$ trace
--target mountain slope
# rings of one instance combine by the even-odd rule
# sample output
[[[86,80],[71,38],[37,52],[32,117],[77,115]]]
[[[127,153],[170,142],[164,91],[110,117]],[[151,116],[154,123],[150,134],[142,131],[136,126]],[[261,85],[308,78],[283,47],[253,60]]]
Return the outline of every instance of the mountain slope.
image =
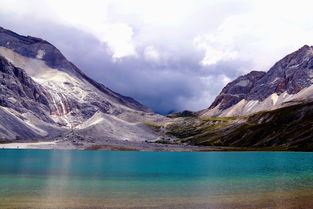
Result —
[[[312,86],[313,82],[313,47],[312,47],[306,45],[295,52],[288,55],[274,65],[267,73],[254,71],[244,76],[238,78],[226,86],[207,110],[201,111],[201,116],[220,116],[224,117],[245,115],[265,110],[272,110],[292,104],[300,103],[304,100],[309,102],[313,96],[313,90]]]
[[[45,40],[28,36],[22,36],[6,29],[0,28],[0,66],[2,78],[1,84],[0,107],[0,112],[6,120],[0,118],[0,137],[6,139],[13,139],[17,137],[25,139],[30,138],[39,138],[46,137],[50,138],[60,134],[65,134],[74,130],[84,135],[84,130],[87,129],[88,120],[94,116],[99,115],[103,118],[110,118],[111,124],[120,125],[111,121],[124,121],[126,125],[121,129],[116,129],[113,135],[106,130],[107,124],[103,123],[95,124],[104,131],[98,133],[97,138],[106,138],[123,140],[127,138],[127,133],[134,128],[134,124],[152,120],[160,120],[164,117],[155,114],[146,107],[133,99],[114,92],[103,85],[91,79],[63,56],[59,50]],[[20,123],[24,125],[20,132],[15,129]],[[157,136],[147,131],[147,138],[152,138]],[[11,123],[3,122],[11,117]],[[145,134],[139,134],[138,138],[142,137]],[[143,128],[142,129],[144,133],[147,130]]]
[[[281,108],[271,111],[259,112],[248,116],[232,117],[225,118],[219,117],[215,118],[211,117],[201,117],[179,118],[174,122],[163,127],[169,135],[175,136],[180,139],[175,143],[186,143],[194,145],[203,146],[235,147],[245,149],[284,150],[313,151],[313,102],[308,103],[299,104]]]

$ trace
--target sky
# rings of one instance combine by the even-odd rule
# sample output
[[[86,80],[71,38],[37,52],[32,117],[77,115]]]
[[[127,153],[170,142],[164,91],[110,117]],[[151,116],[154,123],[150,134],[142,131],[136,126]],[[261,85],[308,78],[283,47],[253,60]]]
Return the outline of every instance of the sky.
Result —
[[[86,1],[62,0],[0,0],[0,26],[24,35],[29,35],[45,39],[57,47],[71,61],[92,78],[121,94],[132,97],[157,112],[163,114],[185,110],[197,111],[208,107],[226,84],[239,76],[254,70],[268,71],[271,66],[281,58],[306,44],[313,45],[313,20],[310,1],[302,0],[293,1],[279,0],[124,0],[90,0]]]

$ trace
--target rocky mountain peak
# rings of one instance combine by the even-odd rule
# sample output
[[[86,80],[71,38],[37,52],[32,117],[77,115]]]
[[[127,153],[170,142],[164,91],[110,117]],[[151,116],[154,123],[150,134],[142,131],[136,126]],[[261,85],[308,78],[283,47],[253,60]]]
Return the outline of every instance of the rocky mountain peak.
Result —
[[[305,45],[296,51],[286,56],[275,64],[269,71],[274,70],[278,70],[284,71],[288,69],[289,68],[295,67],[296,65],[300,65],[310,60],[313,56],[313,47],[307,46],[309,45]]]
[[[249,103],[249,101],[253,101],[258,102],[253,104],[261,103],[271,96],[278,97],[284,93],[288,95],[294,95],[300,92],[300,91],[309,87],[313,84],[313,47],[311,46],[305,45],[293,53],[286,56],[276,63],[270,68],[268,72],[257,72],[253,71],[243,76],[241,76],[228,84],[217,97],[208,110],[218,107],[220,113],[225,110],[232,107],[244,99],[244,102],[239,109],[246,109],[245,112],[250,113],[255,110],[251,107],[245,107],[244,103]],[[266,110],[266,108],[270,108],[270,104],[268,103],[256,110]],[[276,104],[277,99],[274,99],[273,105]],[[235,110],[236,114],[242,114]],[[281,99],[282,102],[285,99]]]
[[[8,30],[0,28],[0,117],[6,118],[0,121],[0,138],[13,138],[16,136],[28,138],[39,138],[74,129],[87,129],[94,126],[100,126],[103,128],[96,128],[98,136],[106,135],[112,137],[116,135],[122,138],[128,138],[126,131],[132,131],[134,127],[142,129],[137,123],[146,117],[157,117],[150,109],[131,98],[119,94],[111,90],[107,87],[93,80],[85,74],[72,63],[66,59],[64,55],[54,46],[48,42],[42,39],[29,36],[23,36]],[[83,125],[86,121],[90,121],[90,118],[94,118],[94,122]],[[23,127],[19,132],[19,126]],[[121,126],[120,130],[116,126]],[[120,133],[115,133],[118,129]],[[95,130],[91,131],[94,135]],[[131,135],[135,138],[136,134]]]
[[[254,86],[256,82],[257,81],[265,75],[267,73],[260,71],[253,71],[245,75],[239,77],[225,86],[223,89],[219,96],[218,96],[209,108],[210,109],[216,107],[218,104],[220,109],[226,109],[237,103],[241,100],[244,99]]]
[[[23,36],[11,31],[2,28],[0,31],[0,47],[4,47],[10,49],[19,54],[26,57],[42,60],[51,68],[56,68],[60,70],[77,76],[78,74],[73,66],[58,49],[47,41],[40,38],[29,36]]]
[[[270,95],[274,93],[281,94],[286,91],[289,94],[295,94],[303,89],[308,87],[312,85],[313,71],[313,48],[307,45],[306,45],[298,50],[286,56],[275,64],[266,74],[265,76],[258,80],[255,87],[251,90],[250,94],[247,98],[250,100],[263,100]]]
[[[26,36],[20,35],[12,31],[1,28],[0,31],[0,54],[7,58],[10,57],[12,62],[21,60],[21,58],[16,58],[16,55],[13,55],[12,51],[17,54],[27,58],[31,58],[33,61],[25,63],[19,63],[20,67],[27,65],[34,66],[33,62],[37,60],[38,62],[35,66],[42,65],[42,62],[48,67],[64,73],[73,78],[80,81],[89,83],[98,90],[105,94],[108,97],[115,102],[124,105],[133,109],[148,112],[152,112],[148,108],[129,97],[124,96],[114,92],[105,86],[97,82],[90,78],[85,74],[77,67],[72,63],[65,58],[65,57],[57,48],[47,41],[40,38],[36,38],[31,36]],[[33,72],[33,76],[39,74],[39,72]],[[34,68],[32,71],[37,71],[39,70]]]

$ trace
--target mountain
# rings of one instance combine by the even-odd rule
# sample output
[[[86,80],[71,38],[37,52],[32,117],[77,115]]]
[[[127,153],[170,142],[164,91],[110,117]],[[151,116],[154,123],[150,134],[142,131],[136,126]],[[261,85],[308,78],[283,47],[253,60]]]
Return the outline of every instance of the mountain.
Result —
[[[90,149],[156,150],[187,149],[204,150],[208,147],[222,149],[249,150],[253,149],[278,150],[292,150],[313,151],[312,135],[313,97],[313,47],[305,46],[285,57],[278,62],[267,72],[253,71],[240,77],[226,85],[209,108],[198,113],[187,111],[171,114],[167,117],[155,114],[146,107],[133,99],[116,93],[105,86],[91,79],[73,64],[66,59],[58,49],[48,42],[39,38],[20,35],[0,27],[0,143],[17,141],[49,141],[54,140],[58,144],[57,148]],[[190,145],[197,145],[193,149]]]
[[[302,48],[288,55],[279,61],[267,72],[253,71],[236,79],[225,86],[222,91],[208,109],[195,113],[187,111],[169,115],[173,119],[171,123],[167,123],[159,127],[166,134],[177,138],[176,143],[185,143],[191,145],[201,146],[227,150],[274,150],[313,151],[313,70],[313,47],[303,46]]]
[[[285,107],[270,111],[264,111],[245,116],[229,117],[200,117],[176,118],[176,120],[162,127],[168,135],[174,136],[178,138],[177,143],[185,143],[192,145],[218,148],[224,150],[275,150],[284,151],[288,150],[297,151],[313,151],[313,101],[308,103],[298,104]]]
[[[246,115],[257,112],[262,111],[274,110],[278,108],[284,107],[289,105],[301,103],[305,101],[310,101],[313,97],[313,47],[312,47],[306,45],[295,52],[288,55],[279,61],[267,72],[263,72],[253,71],[236,79],[228,84],[226,86],[218,96],[209,108],[200,112],[200,115],[205,116],[217,116],[226,117]]]
[[[10,140],[19,139],[40,139],[45,138],[50,139],[59,136],[76,133],[82,136],[103,139],[136,140],[149,140],[157,137],[152,131],[141,123],[152,120],[162,120],[163,117],[155,114],[149,109],[132,98],[120,95],[101,84],[91,79],[66,58],[58,49],[48,42],[39,38],[20,35],[6,29],[0,28],[0,100],[0,139]]]

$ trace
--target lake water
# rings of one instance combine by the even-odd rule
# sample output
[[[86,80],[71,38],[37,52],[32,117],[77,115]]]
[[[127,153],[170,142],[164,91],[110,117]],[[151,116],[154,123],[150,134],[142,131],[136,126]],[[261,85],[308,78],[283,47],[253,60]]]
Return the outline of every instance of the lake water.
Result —
[[[0,150],[0,208],[313,208],[313,153],[265,152],[125,152],[103,151],[68,151],[46,150]]]

